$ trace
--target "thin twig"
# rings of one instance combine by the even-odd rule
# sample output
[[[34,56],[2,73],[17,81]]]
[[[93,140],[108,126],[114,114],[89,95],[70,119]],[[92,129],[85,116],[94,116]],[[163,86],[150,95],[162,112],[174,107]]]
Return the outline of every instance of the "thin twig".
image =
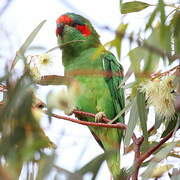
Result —
[[[132,180],[138,180],[138,176],[139,170],[141,166],[141,165],[145,159],[146,159],[150,156],[156,151],[168,140],[172,137],[174,130],[172,130],[169,134],[162,139],[159,143],[147,151],[148,152],[142,155],[140,153],[140,148],[143,141],[139,141],[133,137],[135,156],[134,164],[134,168],[135,168],[133,173],[132,176]],[[154,128],[153,126],[150,130],[152,131]]]
[[[146,153],[140,157],[139,161],[142,162],[146,159],[161,147],[161,145],[165,143],[166,141],[170,139],[173,134],[174,130],[174,129],[166,136],[156,145],[147,151],[147,153]]]
[[[47,51],[46,53],[48,53],[57,49],[62,48],[72,43],[80,42],[84,42],[88,40],[71,40],[73,41],[69,41],[58,46],[52,48]]]
[[[153,75],[151,79],[153,80],[157,78],[160,78],[164,76],[168,75],[173,71],[178,71],[180,69],[180,65],[178,65],[174,67],[169,70],[162,73],[159,73],[155,74],[157,73],[153,74]]]

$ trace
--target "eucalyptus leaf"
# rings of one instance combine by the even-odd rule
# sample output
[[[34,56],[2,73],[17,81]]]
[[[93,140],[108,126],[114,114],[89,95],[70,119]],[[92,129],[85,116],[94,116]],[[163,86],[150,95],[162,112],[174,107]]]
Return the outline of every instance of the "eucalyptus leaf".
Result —
[[[176,54],[180,54],[180,20],[179,22],[180,16],[180,12],[178,11],[177,10],[173,17],[171,21],[171,26],[173,30],[174,41],[175,45],[175,50]]]
[[[12,70],[17,62],[20,58],[19,55],[22,56],[24,56],[24,54],[26,50],[32,42],[36,36],[37,34],[40,30],[46,21],[45,20],[41,22],[31,33],[20,48],[17,52],[15,59],[14,59],[12,64],[11,66],[11,70]]]
[[[146,25],[146,29],[145,27],[146,30],[150,28],[156,16],[158,11],[157,8],[155,8],[149,19],[147,24]]]
[[[158,6],[160,13],[161,24],[165,24],[166,17],[165,12],[165,5],[163,0],[159,0]]]
[[[138,92],[137,97],[137,101],[138,113],[139,117],[142,130],[145,142],[146,146],[148,142],[148,138],[147,125],[147,111],[145,103],[145,96],[142,92]]]
[[[178,115],[176,114],[175,113],[174,117],[167,122],[167,125],[161,137],[162,139],[164,137],[170,132],[174,129],[175,129],[176,125],[179,124],[178,119]]]
[[[138,121],[138,110],[136,100],[135,98],[134,101],[132,103],[131,112],[130,110],[130,115],[128,123],[128,129],[126,131],[125,138],[124,142],[126,146],[129,146],[130,142],[132,136],[136,125]]]
[[[100,167],[104,161],[108,159],[114,152],[115,154],[115,151],[108,151],[110,152],[106,152],[98,156],[92,160],[80,169],[77,171],[75,172],[78,174],[85,175],[87,173],[92,173],[93,175],[92,180],[95,180],[96,177]]]
[[[158,178],[163,176],[163,174],[170,170],[173,166],[172,164],[167,164],[165,165],[159,166],[154,169],[151,175],[151,178]]]
[[[122,3],[121,6],[121,13],[124,14],[135,12],[137,12],[142,10],[150,6],[150,4],[144,2],[138,1],[132,1],[134,2],[130,2]]]
[[[55,153],[53,153],[53,154],[49,156],[44,154],[42,156],[41,160],[39,162],[38,172],[37,176],[37,180],[41,180],[47,177],[50,172],[51,171],[53,162],[55,157]]]
[[[140,72],[140,63],[143,58],[144,58],[146,51],[140,47],[137,47],[135,48],[130,51],[129,50],[128,56],[130,57],[131,63],[131,67],[133,71],[133,72],[138,73]]]
[[[127,80],[128,80],[133,73],[132,70],[131,66],[130,66],[127,71],[123,79],[118,88],[122,88]]]
[[[155,116],[155,128],[158,129],[162,123],[163,121],[164,123],[164,118],[160,116],[156,113]]]
[[[121,23],[118,27],[116,31],[116,36],[114,40],[110,42],[110,46],[113,47],[115,47],[118,57],[120,58],[121,52],[121,46],[123,37],[128,26],[128,24],[125,24]]]

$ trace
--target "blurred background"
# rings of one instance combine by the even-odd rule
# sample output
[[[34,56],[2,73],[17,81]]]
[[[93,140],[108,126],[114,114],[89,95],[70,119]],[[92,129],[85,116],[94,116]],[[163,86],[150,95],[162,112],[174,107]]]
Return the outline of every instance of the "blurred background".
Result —
[[[0,64],[0,77],[4,74],[5,67],[8,66],[15,56],[16,52],[33,29],[43,20],[48,20],[45,24],[34,40],[26,54],[27,55],[34,55],[43,53],[57,45],[55,32],[56,26],[56,19],[65,12],[73,12],[84,16],[90,20],[99,34],[100,34],[100,39],[103,44],[113,39],[115,35],[114,32],[120,23],[129,23],[128,30],[129,32],[133,31],[137,33],[144,28],[146,21],[153,9],[153,6],[138,13],[133,13],[126,16],[120,14],[119,0],[91,0],[87,1],[83,0],[0,0],[0,55],[1,59]],[[56,155],[55,164],[72,172],[80,168],[95,157],[103,152],[90,133],[87,127],[62,120],[53,118],[51,123],[49,123],[48,118],[44,115],[41,121],[41,125],[52,142],[54,142],[57,146],[55,153]],[[52,67],[41,72],[42,75],[56,74],[57,75],[63,75],[63,67],[61,61],[61,50],[52,51],[53,62]],[[130,64],[126,54],[130,48],[128,40],[124,40],[123,44],[120,61],[126,72]],[[46,95],[53,89],[59,90],[66,87],[52,86],[38,86],[37,95],[42,101],[46,102]],[[104,162],[98,175],[97,180],[110,180],[110,174],[105,162]],[[122,164],[125,167],[129,167],[128,157],[133,163],[132,156],[124,157]],[[16,66],[16,74],[18,77],[21,73],[21,68],[22,64],[18,63]],[[51,174],[46,177],[47,180],[54,179],[55,175],[55,171],[52,171]],[[20,179],[24,180],[24,174],[26,173],[26,169],[24,168]],[[145,0],[147,2],[156,4],[158,1]],[[91,175],[87,175],[84,179],[87,180],[91,179]],[[45,152],[50,154],[51,150],[46,149]],[[117,56],[116,51],[112,48],[112,52]],[[59,111],[54,111],[57,112],[63,115],[63,112]],[[143,35],[145,37],[150,34],[147,33]],[[59,179],[66,179],[63,176]],[[108,26],[113,31],[108,30]],[[136,46],[136,44],[131,44],[131,46]],[[166,2],[172,2],[172,0]]]

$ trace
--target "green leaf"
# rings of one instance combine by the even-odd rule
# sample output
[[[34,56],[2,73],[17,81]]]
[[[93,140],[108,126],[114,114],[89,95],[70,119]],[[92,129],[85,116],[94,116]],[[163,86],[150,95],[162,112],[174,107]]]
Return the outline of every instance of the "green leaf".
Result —
[[[148,7],[149,6],[151,5],[149,4],[144,2],[138,1],[132,1],[134,2],[130,2],[122,3],[121,6],[121,13],[124,14],[135,12],[141,11],[142,10]]]
[[[169,53],[171,52],[171,27],[165,24],[166,18],[165,9],[165,5],[163,0],[159,0],[158,6],[157,7],[160,13],[160,18],[161,22],[160,20],[159,33],[160,41],[161,45],[163,48],[163,49]]]
[[[55,153],[53,153],[53,154],[49,156],[44,154],[42,154],[42,157],[39,161],[38,166],[39,164],[38,169],[38,171],[37,178],[35,179],[40,180],[45,179],[45,177],[47,177],[49,173],[50,173],[53,166],[52,165],[54,161],[55,157]]]
[[[150,47],[152,46],[153,48],[157,48],[158,51],[162,51],[167,48],[167,49],[171,49],[169,46],[171,45],[166,45],[166,47],[162,46],[161,42],[160,41],[160,33],[159,35],[160,28],[158,25],[152,32],[149,37],[145,40],[144,39],[144,44],[147,44],[149,47],[148,49],[144,47],[142,42],[142,46],[137,47],[131,50],[128,54],[130,58],[132,70],[139,76],[145,75],[146,76],[150,74],[155,71],[156,71],[157,68],[160,60],[160,56],[153,52]],[[141,65],[141,61],[144,61],[144,66],[142,67]],[[170,37],[169,34],[166,38],[167,39],[171,38]],[[169,42],[166,44],[170,44],[170,39]],[[167,40],[166,41],[167,43]],[[163,48],[160,48],[161,47]]]
[[[151,26],[153,22],[153,20],[154,20],[156,15],[158,11],[157,12],[157,8],[155,8],[155,9],[151,15],[147,24],[146,23],[146,27],[145,30],[149,29]]]
[[[136,47],[138,48],[135,48],[130,51],[129,52],[128,54],[130,58],[131,63],[131,67],[133,71],[133,72],[138,73],[140,72],[140,63],[143,58],[145,55],[145,50],[140,47]]]
[[[148,143],[148,139],[147,124],[147,111],[145,103],[145,97],[143,93],[139,92],[138,91],[137,98],[137,104],[139,117],[141,126],[142,129],[145,142],[146,145]]]
[[[174,41],[175,45],[175,50],[176,54],[180,54],[180,19],[179,21],[180,17],[180,13],[178,10],[174,15],[171,21],[171,26],[173,30]]]
[[[163,174],[170,170],[173,166],[174,165],[168,164],[160,166],[159,166],[153,170],[152,175],[151,173],[151,178],[159,178],[163,176]]]
[[[127,71],[125,75],[118,88],[122,88],[126,82],[130,77],[133,73],[132,70],[131,66],[130,66]]]
[[[121,46],[123,37],[127,28],[128,24],[120,24],[117,29],[116,31],[116,35],[115,39],[110,42],[110,46],[113,47],[115,47],[118,57],[120,58],[121,52]]]
[[[56,169],[57,170],[59,175],[63,175],[61,174],[65,175],[67,180],[73,180],[71,179],[76,180],[83,180],[83,177],[77,173],[73,173],[63,168],[56,165],[53,165],[54,169],[55,167]],[[57,178],[58,179],[61,179],[59,178],[58,177],[57,175]]]
[[[20,48],[17,53],[15,59],[14,59],[12,64],[11,66],[11,70],[12,70],[17,62],[20,58],[20,56],[23,57],[26,50],[32,42],[36,36],[37,34],[40,30],[46,21],[45,20],[41,22],[31,33]]]
[[[164,26],[166,18],[165,11],[165,5],[163,1],[164,0],[159,0],[158,9],[159,7],[160,14],[161,24],[163,24]]]
[[[164,137],[171,131],[176,127],[177,123],[179,124],[178,120],[177,122],[178,118],[178,115],[176,114],[173,119],[172,118],[169,122],[168,120],[168,124],[165,129],[161,137],[162,139]]]
[[[96,177],[100,167],[104,161],[105,160],[106,160],[114,153],[116,152],[114,151],[108,151],[110,152],[106,152],[98,156],[92,160],[80,169],[81,170],[79,170],[75,172],[82,175],[86,175],[85,174],[90,172],[91,173],[93,174],[92,180],[95,180]]]
[[[125,140],[124,142],[127,147],[130,143],[131,138],[133,134],[133,132],[137,123],[138,119],[138,112],[136,100],[135,98],[132,103],[131,112],[130,110],[130,115],[128,123],[127,127],[128,126],[127,132],[126,130]]]
[[[120,6],[123,2],[123,0],[120,0]]]
[[[158,129],[162,123],[162,121],[163,123],[165,119],[157,114],[155,114],[155,128]]]

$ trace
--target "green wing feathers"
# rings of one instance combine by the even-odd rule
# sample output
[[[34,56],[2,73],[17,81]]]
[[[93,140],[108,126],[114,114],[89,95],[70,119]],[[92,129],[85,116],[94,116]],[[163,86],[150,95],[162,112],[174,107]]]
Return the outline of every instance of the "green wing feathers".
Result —
[[[107,52],[103,57],[103,68],[106,73],[107,71],[107,76],[105,79],[106,82],[108,86],[112,97],[114,109],[115,109],[116,115],[124,108],[125,104],[124,90],[121,88],[119,88],[120,83],[122,82],[123,76],[123,68],[118,62],[113,54],[109,52]],[[124,118],[123,116],[118,119],[119,122],[124,122]]]

